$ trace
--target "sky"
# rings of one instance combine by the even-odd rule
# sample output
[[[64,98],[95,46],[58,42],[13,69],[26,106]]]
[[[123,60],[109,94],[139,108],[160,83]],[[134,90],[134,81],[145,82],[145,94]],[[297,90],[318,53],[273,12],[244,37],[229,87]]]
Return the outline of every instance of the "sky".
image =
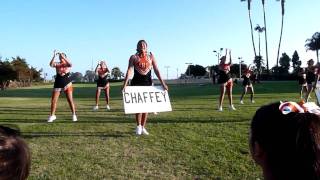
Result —
[[[136,52],[136,44],[141,39],[146,39],[149,51],[153,53],[157,61],[162,77],[172,79],[185,72],[189,63],[201,65],[205,67],[217,64],[218,58],[213,51],[222,48],[228,48],[232,50],[233,63],[239,63],[238,57],[242,57],[243,62],[251,65],[254,55],[251,40],[250,28],[247,7],[247,3],[239,0],[27,0],[0,0],[0,55],[3,59],[18,56],[25,58],[28,64],[38,69],[42,68],[48,75],[47,79],[51,79],[56,71],[48,66],[55,49],[65,52],[73,64],[72,72],[80,72],[84,75],[86,70],[94,68],[99,60],[106,60],[108,68],[119,67],[124,74],[127,69],[129,57]],[[306,52],[304,45],[307,38],[311,37],[315,32],[320,31],[319,16],[320,0],[307,0],[305,1],[286,1],[285,10],[283,36],[280,53],[286,52],[291,58],[296,49],[305,67],[307,59],[316,58],[315,52],[311,51]],[[276,64],[276,56],[280,33],[281,21],[281,7],[280,2],[266,0],[266,9],[269,59],[270,68]],[[252,17],[253,25],[259,24],[264,27],[261,1],[256,0],[252,1]],[[261,54],[265,57],[264,35],[261,35]],[[255,42],[258,51],[258,33],[254,32]]]

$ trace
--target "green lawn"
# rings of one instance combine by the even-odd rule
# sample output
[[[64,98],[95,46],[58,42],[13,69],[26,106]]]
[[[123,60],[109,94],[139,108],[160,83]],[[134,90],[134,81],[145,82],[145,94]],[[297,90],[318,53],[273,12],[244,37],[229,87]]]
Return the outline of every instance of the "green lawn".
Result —
[[[135,126],[134,115],[124,115],[120,90],[120,84],[111,84],[111,111],[107,112],[103,109],[93,113],[95,84],[80,84],[74,85],[74,96],[79,122],[71,122],[71,114],[64,96],[60,97],[57,110],[57,120],[50,124],[46,122],[50,108],[50,99],[52,86],[40,86],[29,88],[0,91],[0,124],[15,124],[20,128],[32,151],[32,165],[30,179],[168,179],[254,179],[261,178],[261,171],[251,160],[248,147],[248,131],[250,121],[256,109],[261,105],[280,100],[292,100],[297,101],[299,97],[299,88],[296,82],[267,82],[255,86],[256,96],[256,104],[249,103],[249,95],[244,98],[245,105],[239,105],[239,98],[242,90],[240,85],[236,85],[234,89],[234,96],[236,111],[228,111],[226,98],[224,112],[217,112],[218,95],[219,90],[217,85],[172,85],[169,92],[172,103],[173,111],[156,115],[150,114],[147,128],[150,134],[149,136],[138,136],[134,134]]]

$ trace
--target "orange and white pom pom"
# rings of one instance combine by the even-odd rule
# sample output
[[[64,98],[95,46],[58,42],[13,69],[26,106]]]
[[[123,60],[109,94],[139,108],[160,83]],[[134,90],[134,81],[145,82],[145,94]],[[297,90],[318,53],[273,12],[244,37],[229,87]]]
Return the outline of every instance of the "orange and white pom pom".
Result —
[[[294,102],[281,102],[280,107],[279,105],[279,110],[283,113],[281,114],[285,114],[285,115],[290,113],[293,112],[299,113],[303,113],[305,112],[304,108],[299,105],[298,103]]]
[[[320,107],[313,102],[308,102],[306,103],[302,102],[298,103],[294,102],[279,102],[281,103],[279,107],[279,109],[282,113],[283,114],[288,114],[292,112],[301,113],[306,113],[304,112],[313,113],[319,115],[320,115]]]

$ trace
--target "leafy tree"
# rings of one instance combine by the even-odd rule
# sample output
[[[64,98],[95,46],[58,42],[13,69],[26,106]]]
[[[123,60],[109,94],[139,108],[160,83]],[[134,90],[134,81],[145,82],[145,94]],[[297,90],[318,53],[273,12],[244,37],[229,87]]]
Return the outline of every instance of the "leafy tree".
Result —
[[[197,76],[204,76],[206,74],[206,70],[203,66],[199,65],[189,65],[185,73],[185,74],[189,75],[190,72],[190,75]]]
[[[85,74],[84,79],[88,82],[94,82],[95,78],[95,72],[90,70],[87,70]]]
[[[239,64],[232,64],[232,66],[230,68],[230,73],[235,76],[238,77],[239,77],[240,73],[239,68],[240,68]],[[247,67],[247,65],[245,64],[241,64],[241,74],[244,72]]]
[[[0,89],[3,90],[9,85],[10,81],[10,80],[14,80],[16,78],[16,74],[11,64],[8,60],[2,61],[0,59]]]
[[[300,68],[301,64],[301,60],[299,58],[298,52],[296,51],[295,50],[293,56],[292,54],[292,59],[293,73],[297,74]]]
[[[257,72],[255,72],[257,75],[257,81],[260,82],[260,79],[263,68],[264,69],[263,67],[264,63],[262,57],[263,56],[256,56],[254,60],[254,63],[256,67],[255,71]]]
[[[314,51],[316,51],[317,61],[318,64],[319,62],[319,54],[318,52],[320,48],[320,32],[317,32],[313,34],[311,38],[306,40],[306,42],[305,46],[307,51],[309,50]]]
[[[264,64],[262,57],[263,56],[256,56],[254,60],[254,63],[256,67],[257,71],[262,71],[262,68]]]
[[[279,61],[280,65],[279,73],[282,74],[289,74],[290,62],[291,60],[289,56],[285,53],[283,53],[282,56]]]
[[[122,73],[119,67],[114,67],[111,71],[111,75],[113,79],[117,79],[118,80],[122,78],[123,76],[124,78],[124,73]]]
[[[17,80],[19,81],[23,81],[27,80],[31,81],[32,79],[32,75],[31,71],[28,66],[29,66],[26,62],[26,60],[25,59],[20,57],[21,56],[16,56],[18,57],[12,57],[12,59],[11,63],[16,73]]]
[[[74,82],[81,82],[83,78],[83,77],[82,73],[78,72],[74,72],[73,74],[73,71],[70,75],[70,79]]]
[[[32,78],[33,80],[39,82],[39,81],[43,81],[43,78],[41,78],[41,73],[44,71],[42,69],[38,70],[36,68],[32,67],[31,67],[30,71],[31,69]]]

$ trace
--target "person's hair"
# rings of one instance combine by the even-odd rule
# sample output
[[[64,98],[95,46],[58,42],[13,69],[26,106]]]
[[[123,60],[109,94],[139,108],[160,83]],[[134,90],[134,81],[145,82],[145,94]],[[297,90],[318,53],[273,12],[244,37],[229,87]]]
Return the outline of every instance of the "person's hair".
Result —
[[[226,61],[226,56],[222,56],[220,59],[220,63],[222,60]]]
[[[139,40],[137,44],[137,49],[136,50],[138,54],[141,54],[143,52],[141,51],[142,45],[143,43],[147,45],[145,46],[148,46],[146,41],[144,40]]]
[[[24,140],[20,136],[19,130],[12,129],[8,127],[0,125],[0,180],[26,180],[29,175],[31,162],[30,157],[30,152],[28,147]]]
[[[282,114],[279,108],[280,103],[275,103],[261,107],[257,110],[251,122],[251,133],[250,144],[254,151],[255,143],[257,143],[265,154],[266,159],[265,164],[269,169],[270,172],[275,179],[303,179],[314,180],[320,178],[320,118],[318,115],[310,113],[296,113],[292,112],[286,115]]]
[[[314,65],[314,61],[315,60],[311,59],[307,61],[308,66],[309,64]]]

